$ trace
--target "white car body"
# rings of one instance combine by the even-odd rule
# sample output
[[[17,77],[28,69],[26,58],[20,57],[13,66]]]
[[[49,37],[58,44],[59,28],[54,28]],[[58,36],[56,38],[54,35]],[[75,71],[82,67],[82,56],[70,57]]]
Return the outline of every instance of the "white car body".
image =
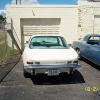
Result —
[[[25,75],[23,76],[26,76],[26,73],[30,73],[33,74],[33,70],[35,71],[35,75],[37,73],[47,73],[49,75],[57,75],[62,72],[71,71],[70,69],[71,69],[75,68],[80,67],[80,66],[77,61],[78,61],[78,55],[77,53],[73,48],[69,47],[66,49],[67,48],[61,49],[56,49],[58,48],[54,49],[54,48],[52,49],[48,48],[44,49],[46,48],[38,49],[40,48],[30,49],[29,47],[30,41],[25,48],[22,56],[23,60],[24,69],[24,73]],[[30,40],[35,37],[37,36],[41,37],[39,36],[49,36],[47,37],[51,36],[62,37],[62,36],[54,34],[41,34],[39,35],[33,35]],[[33,63],[30,63],[31,61]],[[29,63],[27,63],[28,61]],[[67,70],[68,69],[70,70]]]

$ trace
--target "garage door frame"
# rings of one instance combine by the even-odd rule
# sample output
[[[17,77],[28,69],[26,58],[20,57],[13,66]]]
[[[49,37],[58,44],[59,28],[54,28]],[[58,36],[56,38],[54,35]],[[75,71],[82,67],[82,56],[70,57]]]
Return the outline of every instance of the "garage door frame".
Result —
[[[24,18],[20,20],[20,25],[21,25],[21,47],[22,47],[22,50],[24,48],[24,44],[26,43],[24,41],[25,41],[25,32],[24,32],[25,21],[31,20],[32,19],[33,20],[33,23],[34,21],[39,19],[39,20],[44,20],[42,21],[42,24],[40,24],[40,26],[38,27],[38,25],[37,26],[38,29],[39,27],[42,28],[44,30],[44,33],[50,33],[49,31],[51,30],[51,33],[59,33],[60,31],[61,18]],[[49,19],[49,21],[51,20],[50,24],[49,24],[49,22],[47,23],[47,25],[45,24],[46,22],[43,22],[44,21],[46,20],[47,21]],[[32,28],[33,27],[34,28],[34,27],[33,27],[35,24],[33,24],[33,26],[32,26],[32,23],[31,22],[30,23],[28,22],[28,24],[27,25],[29,25],[30,24]],[[29,34],[27,36],[31,36],[32,34]],[[53,32],[53,29],[56,30]],[[47,29],[45,29],[46,27],[47,26]],[[44,26],[41,25],[43,24]],[[48,31],[46,32],[46,30]],[[27,26],[26,26],[27,29]],[[42,32],[39,32],[42,33]],[[50,24],[52,24],[50,25]],[[54,24],[56,24],[54,25]],[[55,21],[55,22],[54,22]],[[59,28],[59,29],[58,28]],[[34,33],[33,34],[34,34]]]

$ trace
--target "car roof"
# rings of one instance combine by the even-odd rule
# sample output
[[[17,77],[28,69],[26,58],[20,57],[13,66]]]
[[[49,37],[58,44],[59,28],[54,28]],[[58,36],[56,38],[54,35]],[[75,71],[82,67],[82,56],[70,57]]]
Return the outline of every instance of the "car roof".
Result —
[[[89,37],[93,36],[94,37],[100,37],[100,34],[88,34],[84,36],[83,40],[87,41],[89,38]]]
[[[100,34],[87,34],[89,35],[85,35],[88,36],[100,36]]]
[[[49,33],[51,34],[36,34],[32,35],[32,37],[39,36],[63,36],[60,34],[55,34]]]

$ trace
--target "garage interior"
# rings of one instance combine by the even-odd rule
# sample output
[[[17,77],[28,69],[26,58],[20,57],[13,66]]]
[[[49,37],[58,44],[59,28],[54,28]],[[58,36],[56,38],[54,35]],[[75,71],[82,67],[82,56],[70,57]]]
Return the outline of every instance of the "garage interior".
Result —
[[[59,18],[32,18],[28,19],[21,19],[21,33],[22,35],[21,36],[22,40],[21,38],[22,42],[22,45],[23,47],[27,40],[28,41],[30,37],[31,36],[34,34],[43,34],[41,33],[50,34],[56,34],[54,33],[59,34],[60,32],[60,27],[61,19]]]

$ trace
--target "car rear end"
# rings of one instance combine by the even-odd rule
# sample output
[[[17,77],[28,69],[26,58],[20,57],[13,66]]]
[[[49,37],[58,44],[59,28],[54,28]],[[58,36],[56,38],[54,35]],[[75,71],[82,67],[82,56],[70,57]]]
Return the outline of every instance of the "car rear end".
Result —
[[[73,73],[73,69],[76,68],[80,67],[79,63],[78,62],[78,56],[75,50],[70,47],[69,48],[64,38],[60,36],[54,35],[49,35],[51,36],[47,35],[40,35],[38,36],[34,36],[32,37],[28,46],[29,47],[26,47],[23,53],[23,57],[24,71],[24,76],[27,76],[28,72],[29,73],[32,75],[36,75],[38,73],[44,73],[50,76],[57,75],[59,75],[59,73],[64,72],[69,72],[71,74]]]

